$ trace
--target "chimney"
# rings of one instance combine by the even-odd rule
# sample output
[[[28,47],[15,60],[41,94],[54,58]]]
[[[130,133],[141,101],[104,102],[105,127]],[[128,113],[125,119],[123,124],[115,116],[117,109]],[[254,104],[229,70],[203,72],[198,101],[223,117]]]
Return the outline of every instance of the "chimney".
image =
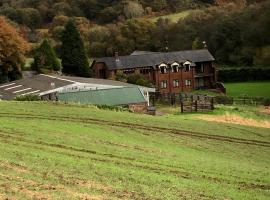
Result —
[[[115,53],[115,61],[119,61],[119,54],[117,50]]]

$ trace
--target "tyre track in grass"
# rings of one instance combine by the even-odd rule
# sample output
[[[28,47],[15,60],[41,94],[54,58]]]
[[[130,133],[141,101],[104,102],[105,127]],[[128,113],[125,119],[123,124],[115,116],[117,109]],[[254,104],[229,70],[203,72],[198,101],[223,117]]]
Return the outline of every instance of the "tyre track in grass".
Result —
[[[19,143],[19,145],[28,148],[31,148],[64,155],[77,158],[85,159],[89,159],[99,162],[112,162],[116,165],[121,166],[128,166],[145,170],[148,170],[160,174],[165,174],[169,173],[180,177],[186,179],[205,179],[212,182],[216,184],[220,184],[221,183],[230,185],[231,184],[235,184],[238,188],[243,190],[250,189],[255,189],[270,190],[270,185],[264,184],[252,183],[233,181],[226,179],[215,177],[207,176],[203,174],[201,175],[196,174],[186,171],[182,171],[174,167],[158,163],[154,163],[150,162],[146,163],[136,159],[130,160],[131,159],[126,160],[125,157],[116,156],[112,156],[107,154],[99,154],[95,153],[95,155],[103,157],[90,157],[92,151],[78,149],[71,147],[72,148],[62,145],[52,144],[43,142],[35,141],[30,140],[3,134],[0,133],[0,138],[4,138],[4,142],[14,145],[18,145],[14,143],[14,139],[20,142],[25,142],[26,144]],[[45,147],[51,147],[64,150],[69,150],[70,152],[61,152],[51,149]],[[76,152],[87,153],[88,156],[80,154],[80,155],[72,153],[72,152]],[[34,146],[36,145],[43,145],[41,146]],[[10,141],[7,140],[10,139]]]
[[[72,122],[76,122],[90,124],[88,123],[93,123],[102,125],[106,125],[114,127],[118,127],[127,128],[135,130],[138,129],[146,131],[167,133],[166,134],[170,133],[175,135],[192,137],[194,138],[214,140],[218,141],[234,143],[242,144],[259,146],[264,147],[270,147],[270,142],[240,138],[234,137],[217,135],[213,134],[209,134],[197,132],[189,131],[183,131],[176,129],[160,127],[143,125],[124,122],[114,121],[110,121],[98,119],[90,118],[80,118],[61,116],[36,115],[16,114],[4,113],[0,113],[0,118],[7,118],[26,119],[30,119],[38,120],[36,119],[47,120],[55,121]]]

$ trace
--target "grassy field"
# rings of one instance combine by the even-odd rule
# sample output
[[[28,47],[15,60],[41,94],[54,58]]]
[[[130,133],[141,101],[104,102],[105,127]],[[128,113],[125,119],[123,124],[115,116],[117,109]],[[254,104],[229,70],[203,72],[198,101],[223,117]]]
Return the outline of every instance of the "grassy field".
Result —
[[[270,129],[251,126],[246,126],[226,123],[208,122],[198,119],[203,114],[188,114],[180,115],[174,109],[170,115],[160,116],[151,116],[120,112],[101,110],[91,106],[59,105],[48,103],[4,102],[0,102],[0,199],[75,199],[221,199],[243,199],[247,200],[262,199],[269,199],[270,191]],[[206,114],[212,116],[219,116],[227,112],[232,112],[236,114],[242,109],[249,110],[243,117],[249,116],[253,119],[259,120],[270,120],[269,114],[261,114],[254,108],[231,108],[221,107],[212,113]]]
[[[167,18],[171,20],[173,22],[177,22],[181,19],[185,18],[186,17],[190,14],[192,10],[188,10],[184,11],[177,13],[167,15],[161,16],[156,17],[152,18],[151,19],[152,22],[156,22],[159,18],[163,18],[163,19]]]
[[[263,82],[250,82],[232,83],[226,83],[225,86],[227,89],[227,94],[230,96],[235,97],[239,97],[243,95],[246,95],[254,97],[263,97],[270,98],[270,81],[267,81]]]

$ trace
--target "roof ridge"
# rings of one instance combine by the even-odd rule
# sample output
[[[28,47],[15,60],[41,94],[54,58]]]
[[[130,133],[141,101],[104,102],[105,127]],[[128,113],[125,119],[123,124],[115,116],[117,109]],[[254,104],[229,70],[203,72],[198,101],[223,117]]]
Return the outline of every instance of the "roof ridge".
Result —
[[[131,55],[117,56],[120,58],[132,56],[133,57],[145,55],[161,54],[169,54],[173,53],[186,52],[202,51],[208,51],[210,53],[208,49],[195,49],[193,50],[183,50],[179,51],[163,52],[156,52],[146,51],[144,52],[148,52],[150,53],[142,54],[135,55]],[[102,59],[115,58],[114,56],[110,56],[108,57],[104,57],[94,58],[97,59]],[[141,51],[139,52],[143,52],[145,51]]]

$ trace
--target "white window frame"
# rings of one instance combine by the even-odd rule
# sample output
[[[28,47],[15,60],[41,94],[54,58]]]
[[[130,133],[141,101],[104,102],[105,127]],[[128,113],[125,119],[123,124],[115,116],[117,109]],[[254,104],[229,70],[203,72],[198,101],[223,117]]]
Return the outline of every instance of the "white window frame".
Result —
[[[167,68],[169,67],[165,64],[163,63],[159,65],[160,72],[161,74],[166,74],[167,72]],[[163,69],[164,73],[162,73],[162,69],[161,71],[162,67],[164,70]]]
[[[180,70],[180,64],[176,62],[175,62],[171,64],[171,71],[175,73],[179,72]],[[176,72],[174,72],[174,67],[176,67]]]
[[[183,64],[185,73],[186,72],[192,71],[191,70],[191,62],[187,61],[184,63]],[[188,69],[188,70],[187,71],[187,69]]]
[[[164,81],[161,81],[161,89],[166,89],[168,86],[168,84],[166,80],[162,80]]]
[[[185,86],[191,86],[192,82],[190,79],[186,79],[185,82]]]
[[[176,88],[180,86],[180,84],[178,83],[180,83],[178,79],[174,79],[176,80],[173,80],[173,87]]]

